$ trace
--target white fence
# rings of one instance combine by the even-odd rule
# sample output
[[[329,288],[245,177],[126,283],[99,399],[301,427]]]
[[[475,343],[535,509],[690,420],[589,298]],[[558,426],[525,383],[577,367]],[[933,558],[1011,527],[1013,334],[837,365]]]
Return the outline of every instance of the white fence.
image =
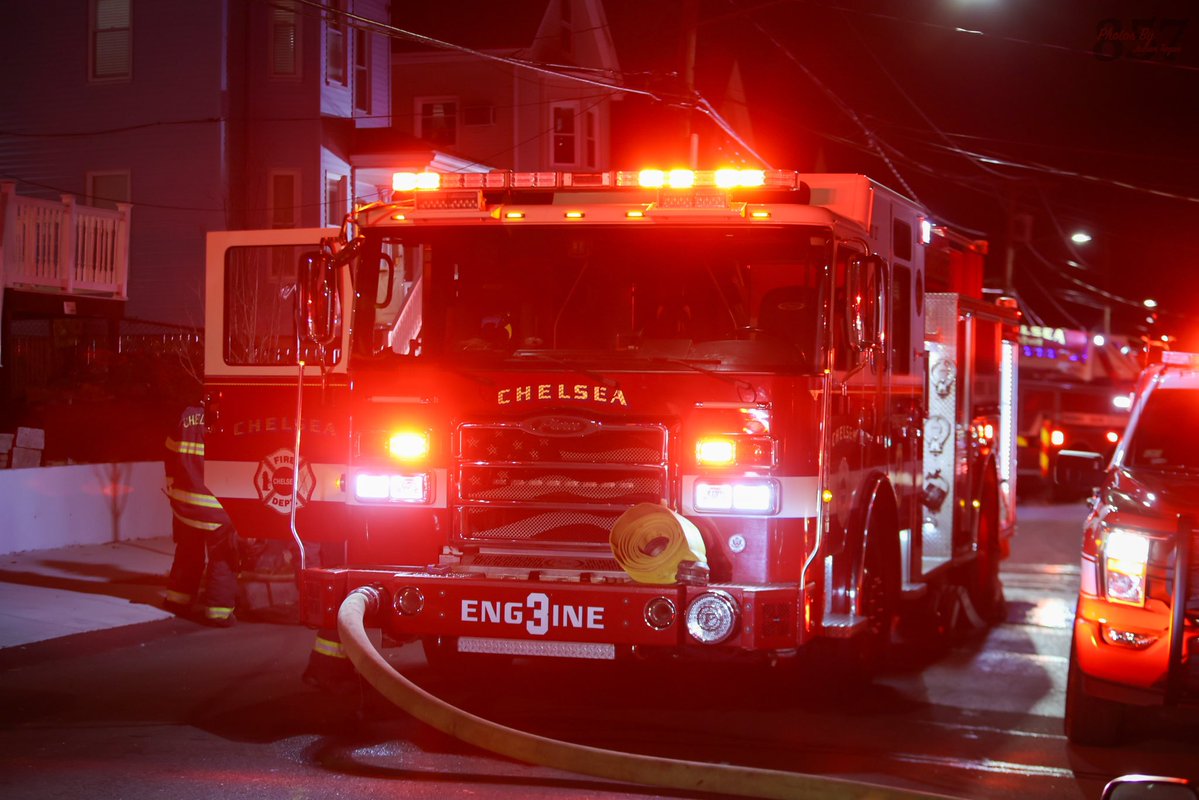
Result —
[[[0,470],[0,507],[4,507],[4,518],[0,523],[0,554],[76,545],[97,544],[167,536],[171,531],[171,511],[164,493],[164,467],[162,462],[135,462]]]

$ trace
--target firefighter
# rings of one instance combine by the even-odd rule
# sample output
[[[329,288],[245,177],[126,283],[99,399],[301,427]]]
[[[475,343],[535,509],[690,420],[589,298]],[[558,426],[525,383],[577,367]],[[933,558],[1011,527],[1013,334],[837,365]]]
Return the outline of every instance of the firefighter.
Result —
[[[337,627],[318,629],[302,679],[307,684],[326,692],[339,695],[349,694],[359,688],[358,675],[343,648]],[[346,546],[344,542],[324,542],[314,545],[306,545],[305,550],[322,569],[345,564]]]
[[[204,444],[205,432],[204,409],[198,406],[190,406],[183,411],[174,435],[166,440],[166,491],[172,510],[172,528],[176,549],[168,580],[164,608],[173,613],[218,627],[228,627],[235,624],[234,608],[237,594],[237,551],[236,532],[228,515],[204,484]]]

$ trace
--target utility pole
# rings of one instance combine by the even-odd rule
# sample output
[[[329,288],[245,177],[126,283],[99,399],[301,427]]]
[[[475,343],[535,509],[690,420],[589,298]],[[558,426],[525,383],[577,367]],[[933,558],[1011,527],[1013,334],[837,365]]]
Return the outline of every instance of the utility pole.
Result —
[[[1015,195],[1013,183],[1009,182],[1007,186],[1006,199],[1006,234],[1003,291],[1010,296],[1015,296],[1014,277],[1016,224],[1015,213]]]
[[[1011,296],[1015,296],[1016,290],[1014,283],[1014,276],[1016,256],[1016,245],[1021,244],[1029,244],[1032,239],[1032,231],[1033,219],[1031,215],[1017,210],[1016,196],[1014,184],[1009,183],[1006,195],[1006,220],[1007,224],[1003,290]]]
[[[695,97],[695,67],[698,15],[698,0],[682,0],[682,67],[683,89],[688,103],[692,103]],[[690,166],[693,170],[698,168],[698,134],[694,129],[693,120],[695,116],[695,109],[689,106],[685,116],[684,133],[689,155]]]

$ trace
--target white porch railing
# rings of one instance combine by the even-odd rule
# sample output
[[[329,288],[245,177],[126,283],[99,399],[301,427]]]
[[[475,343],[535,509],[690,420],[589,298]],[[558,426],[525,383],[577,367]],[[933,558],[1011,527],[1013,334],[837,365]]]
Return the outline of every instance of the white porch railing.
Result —
[[[0,283],[3,287],[28,288],[127,300],[130,204],[118,204],[117,211],[78,205],[73,196],[63,195],[60,202],[17,196],[14,181],[0,181],[0,232],[3,241],[0,250]]]

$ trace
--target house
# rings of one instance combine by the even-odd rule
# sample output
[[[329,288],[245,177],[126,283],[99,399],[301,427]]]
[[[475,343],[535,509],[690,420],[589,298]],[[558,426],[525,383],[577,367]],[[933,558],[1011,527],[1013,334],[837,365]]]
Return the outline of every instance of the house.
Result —
[[[387,0],[74,0],[41,0],[6,6],[0,44],[10,64],[34,65],[0,83],[0,166],[4,203],[0,361],[3,377],[0,431],[41,403],[79,400],[80,386],[125,350],[121,340],[135,323],[140,333],[168,337],[201,327],[205,236],[210,229],[310,226],[341,222],[354,197],[376,190],[373,185],[356,185],[350,161],[357,130],[390,125],[389,10]],[[85,255],[80,219],[110,226],[123,251],[108,272],[77,275]],[[91,390],[112,395],[112,385]],[[47,456],[55,448],[47,431]]]
[[[602,0],[551,0],[547,3],[488,4],[466,0],[444,0],[438,3],[406,4],[394,10],[392,69],[392,123],[388,129],[361,130],[352,163],[360,175],[390,185],[390,173],[397,170],[476,171],[487,169],[584,171],[610,168],[612,107],[618,99],[619,66]]]
[[[392,172],[402,169],[450,171],[608,168],[617,60],[600,0],[567,0],[499,5],[457,0],[418,4],[357,0],[43,0],[7,7],[0,45],[11,63],[38,66],[0,84],[0,402],[0,431],[10,430],[54,404],[68,406],[61,415],[79,419],[82,394],[128,405],[130,387],[113,366],[141,347],[162,355],[175,343],[190,351],[201,331],[205,236],[212,229],[338,226],[353,204],[388,196]],[[47,432],[47,457],[64,437]]]

